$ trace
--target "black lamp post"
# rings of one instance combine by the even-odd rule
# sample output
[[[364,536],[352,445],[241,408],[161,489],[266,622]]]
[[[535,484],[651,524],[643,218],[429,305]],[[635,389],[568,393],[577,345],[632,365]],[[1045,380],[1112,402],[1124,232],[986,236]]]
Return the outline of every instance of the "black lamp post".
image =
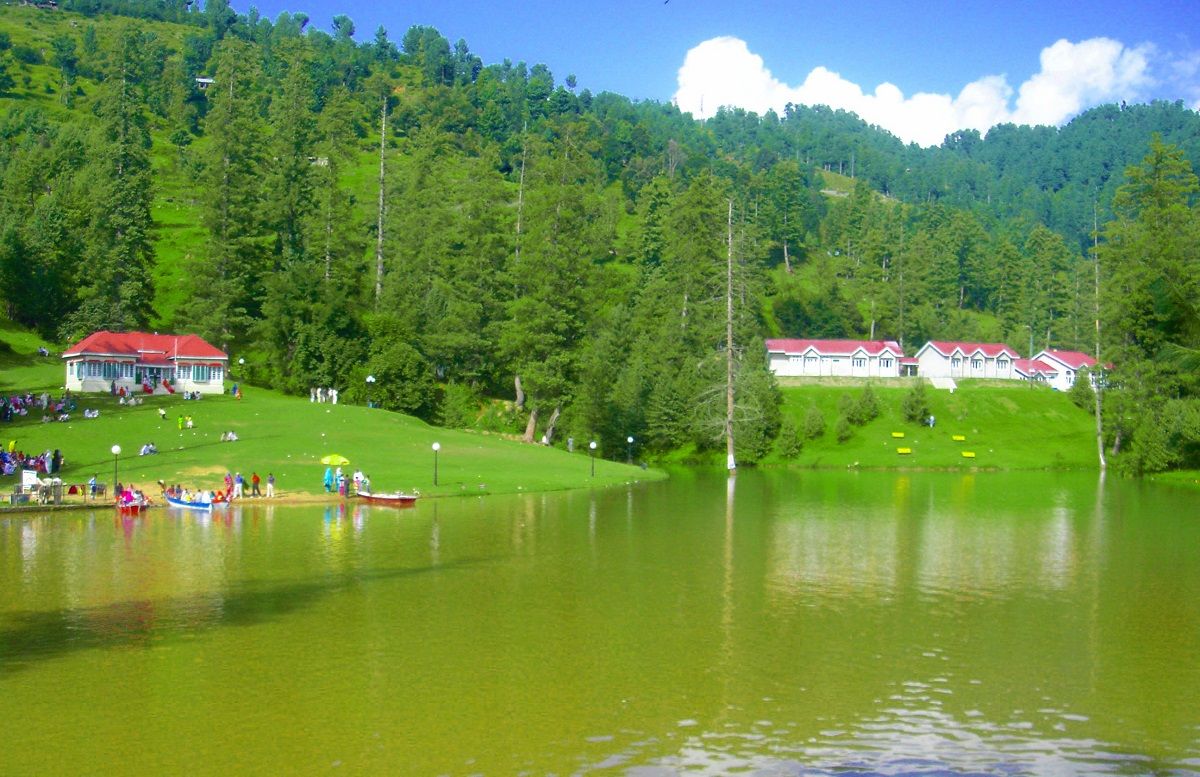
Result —
[[[634,441],[633,436],[627,436],[626,440],[627,444],[627,464],[632,464],[632,445]]]
[[[589,443],[589,451],[591,466],[591,477],[595,478],[594,477],[595,471],[595,452],[597,444],[594,440]]]
[[[121,448],[119,444],[115,444],[111,447],[111,451],[114,457],[114,468],[113,491],[114,498],[119,497],[117,492],[118,480],[118,458],[121,452]]]
[[[368,407],[373,407],[371,396],[371,390],[376,380],[374,376],[369,374],[366,378],[367,388],[367,393]]]
[[[436,487],[438,483],[438,453],[441,447],[439,442],[435,442],[431,445],[434,456],[433,483]]]

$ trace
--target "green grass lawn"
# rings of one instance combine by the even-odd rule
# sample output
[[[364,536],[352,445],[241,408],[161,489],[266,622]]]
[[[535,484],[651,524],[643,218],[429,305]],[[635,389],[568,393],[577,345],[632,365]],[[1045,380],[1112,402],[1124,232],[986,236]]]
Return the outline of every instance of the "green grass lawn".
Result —
[[[910,384],[906,381],[872,383],[880,405],[880,416],[866,425],[853,428],[853,436],[844,443],[837,443],[835,433],[840,397],[847,392],[856,398],[863,392],[861,383],[795,381],[781,388],[784,399],[783,412],[801,428],[809,406],[816,404],[826,419],[826,435],[806,442],[798,458],[785,461],[775,452],[763,463],[809,467],[920,468],[1071,469],[1096,467],[1094,417],[1073,405],[1067,395],[1044,387],[993,381],[962,381],[954,393],[927,387],[927,397],[937,424],[932,428],[903,421],[901,404]],[[964,451],[975,452],[973,460],[962,456]],[[908,447],[912,452],[903,456],[897,450]],[[965,441],[954,441],[955,434],[965,437]],[[904,433],[902,438],[892,437],[893,432]]]
[[[523,444],[497,435],[437,428],[409,416],[359,406],[318,404],[258,387],[244,387],[242,401],[223,394],[189,402],[177,396],[153,396],[137,407],[122,406],[109,395],[78,395],[78,407],[68,422],[42,423],[40,412],[0,426],[0,443],[29,452],[62,449],[66,462],[61,475],[66,483],[83,483],[94,474],[104,483],[113,480],[113,444],[122,446],[117,465],[120,479],[152,492],[157,479],[197,487],[217,487],[226,472],[258,473],[264,478],[274,472],[281,495],[321,492],[325,466],[318,461],[327,454],[340,454],[370,476],[375,491],[419,491],[424,495],[475,495],[602,486],[666,477],[660,472],[595,458],[594,466],[586,453],[569,454],[557,449]],[[65,372],[59,356],[31,356],[43,342],[35,336],[13,328],[0,328],[0,343],[11,347],[0,352],[0,392],[47,391],[59,397]],[[438,486],[433,484],[434,455],[430,445],[436,441],[442,446],[438,456]],[[161,452],[151,456],[137,456],[139,448],[152,441]],[[194,428],[179,430],[177,421],[180,414],[193,416]],[[234,430],[240,439],[235,442],[220,442],[220,433]],[[100,418],[83,419],[83,408],[100,409]],[[167,411],[167,421],[160,420],[159,407]],[[11,476],[0,487],[7,491]]]

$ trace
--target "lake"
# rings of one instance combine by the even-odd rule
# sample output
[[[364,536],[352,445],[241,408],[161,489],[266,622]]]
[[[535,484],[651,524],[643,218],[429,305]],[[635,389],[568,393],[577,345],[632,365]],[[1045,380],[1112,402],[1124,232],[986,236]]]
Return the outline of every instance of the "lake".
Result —
[[[1125,774],[1200,773],[1200,494],[1090,474],[825,472],[783,470],[722,475],[681,471],[669,481],[608,490],[426,501],[413,508],[248,505],[210,518],[164,510],[126,519],[105,511],[0,516],[0,774],[555,774],[601,771],[626,774]]]

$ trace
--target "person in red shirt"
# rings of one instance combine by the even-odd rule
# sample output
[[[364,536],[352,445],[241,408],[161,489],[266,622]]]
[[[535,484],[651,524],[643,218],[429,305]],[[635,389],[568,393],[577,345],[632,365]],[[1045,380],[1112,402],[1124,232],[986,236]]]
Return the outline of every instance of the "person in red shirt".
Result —
[[[251,477],[252,489],[252,496],[257,497],[261,496],[260,489],[260,478],[257,472],[253,472]]]

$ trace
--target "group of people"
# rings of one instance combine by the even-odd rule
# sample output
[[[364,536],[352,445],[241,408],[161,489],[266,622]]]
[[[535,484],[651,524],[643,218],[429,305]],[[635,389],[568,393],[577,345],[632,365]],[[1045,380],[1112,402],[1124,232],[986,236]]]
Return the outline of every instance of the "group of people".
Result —
[[[6,450],[0,450],[0,470],[5,475],[13,475],[24,469],[34,470],[43,475],[56,475],[60,471],[65,460],[60,449],[48,450],[40,454],[30,454],[14,450],[16,441],[10,441]]]
[[[338,404],[338,389],[334,388],[314,387],[310,389],[310,402],[323,403],[327,402],[334,404]]]
[[[165,487],[163,492],[165,497],[191,503],[219,503],[225,501],[224,493],[208,490],[190,490],[178,484]]]
[[[156,446],[153,442],[148,442],[142,446],[139,451],[139,455],[142,456],[157,454],[158,450]]]
[[[117,487],[117,500],[119,504],[126,506],[134,505],[143,506],[151,504],[149,498],[139,489],[132,484],[124,485],[118,482]],[[94,494],[95,482],[94,476],[91,482]]]
[[[241,472],[232,473],[228,471],[224,477],[224,489],[191,491],[178,484],[164,487],[164,494],[169,497],[191,502],[223,503],[246,497],[260,497],[273,498],[275,494],[275,476],[269,472],[265,482],[266,491],[264,495],[261,488],[264,482],[256,471],[251,474],[249,481],[250,492],[245,492],[247,482]]]
[[[222,432],[220,436],[220,441],[224,442],[229,441],[237,441],[239,438],[235,431],[231,430],[227,432]]]
[[[327,494],[335,492],[344,497],[350,495],[349,488],[353,487],[355,493],[370,493],[370,479],[360,470],[356,470],[349,479],[340,466],[335,469],[327,466],[323,480],[324,489]]]
[[[54,400],[47,391],[39,395],[31,392],[9,396],[0,396],[0,421],[11,422],[15,418],[28,416],[31,410],[43,410],[43,420],[69,420],[69,414],[76,409],[76,402],[69,390],[65,390],[62,396]]]

